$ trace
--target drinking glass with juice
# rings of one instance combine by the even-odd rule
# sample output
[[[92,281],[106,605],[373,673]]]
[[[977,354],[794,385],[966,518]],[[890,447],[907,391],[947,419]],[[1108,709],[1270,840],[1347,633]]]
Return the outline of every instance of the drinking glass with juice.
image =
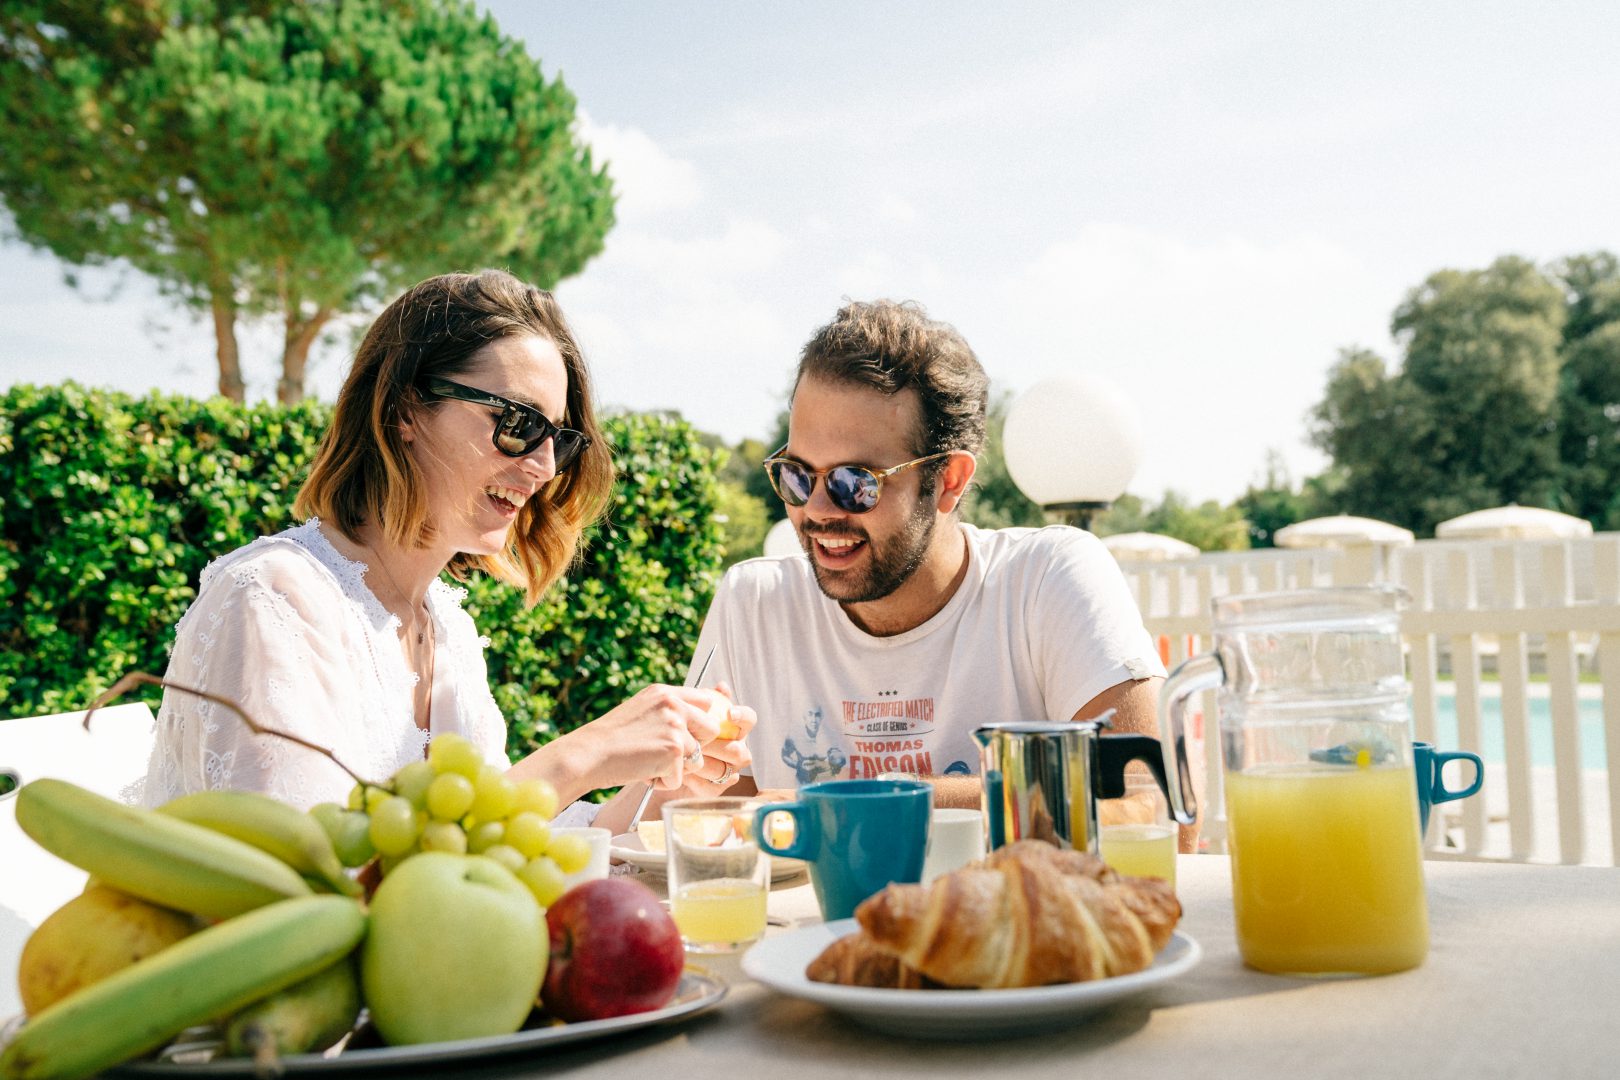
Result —
[[[731,947],[756,940],[763,934],[766,924],[766,890],[758,882],[733,878],[695,881],[681,886],[672,893],[671,904],[672,914],[684,940],[697,952],[717,947]]]
[[[1099,837],[1099,856],[1121,875],[1159,878],[1174,887],[1175,878],[1178,829],[1171,820],[1164,794],[1152,776],[1127,773],[1125,797],[1098,801]]]
[[[671,914],[689,951],[711,953],[735,951],[761,938],[765,929],[770,863],[750,833],[753,800],[740,798],[674,800],[663,807],[664,829]]]

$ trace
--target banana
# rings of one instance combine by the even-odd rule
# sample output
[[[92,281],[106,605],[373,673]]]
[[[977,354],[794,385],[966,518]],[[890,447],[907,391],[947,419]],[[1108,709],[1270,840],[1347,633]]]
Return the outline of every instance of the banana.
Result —
[[[225,1016],[297,982],[352,952],[364,934],[368,919],[355,900],[325,894],[284,900],[207,928],[60,1001],[30,1019],[0,1057],[0,1077],[4,1080],[77,1080],[160,1047],[184,1029]]]
[[[42,778],[25,785],[17,794],[15,812],[18,825],[45,849],[88,872],[107,885],[162,906],[212,918],[228,918],[281,899],[311,894],[310,886],[287,864],[255,847],[190,822],[117,802],[61,780]]]
[[[352,958],[346,958],[247,1007],[226,1021],[224,1039],[227,1054],[234,1057],[252,1056],[263,1072],[273,1072],[279,1057],[325,1050],[353,1028],[362,1006],[357,968]]]
[[[159,813],[196,824],[242,841],[280,859],[307,878],[315,878],[334,891],[350,896],[359,896],[363,889],[345,873],[327,833],[311,815],[259,793],[229,790],[209,790],[183,795],[157,808]]]

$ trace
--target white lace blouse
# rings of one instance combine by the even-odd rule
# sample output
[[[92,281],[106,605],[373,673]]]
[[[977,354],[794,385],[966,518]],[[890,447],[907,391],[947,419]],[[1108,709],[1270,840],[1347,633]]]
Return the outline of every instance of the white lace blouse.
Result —
[[[413,693],[419,677],[408,669],[397,635],[399,622],[365,585],[366,564],[342,557],[314,521],[261,539],[213,561],[202,573],[198,596],[180,620],[167,678],[235,701],[262,726],[290,732],[333,751],[350,768],[370,781],[386,781],[403,765],[422,758],[429,735],[414,723]],[[233,712],[197,697],[171,690],[164,694],[142,799],[149,806],[195,790],[227,787],[260,791],[302,808],[324,801],[345,802],[354,782],[331,761],[290,741],[252,734]],[[452,731],[471,739],[490,763],[505,763],[505,722],[488,688],[483,639],[460,604],[466,592],[435,580],[426,596],[437,639],[431,715],[434,733]]]

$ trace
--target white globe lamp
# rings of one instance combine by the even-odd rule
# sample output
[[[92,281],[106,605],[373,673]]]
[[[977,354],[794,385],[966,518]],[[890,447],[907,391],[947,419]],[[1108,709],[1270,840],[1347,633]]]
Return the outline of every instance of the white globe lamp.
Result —
[[[1141,464],[1143,436],[1137,407],[1116,385],[1090,376],[1066,376],[1039,382],[1014,401],[1006,417],[1003,434],[1003,452],[1009,475],[1025,495],[1048,511],[1084,528],[1089,528],[1092,517],[1122,495]]]

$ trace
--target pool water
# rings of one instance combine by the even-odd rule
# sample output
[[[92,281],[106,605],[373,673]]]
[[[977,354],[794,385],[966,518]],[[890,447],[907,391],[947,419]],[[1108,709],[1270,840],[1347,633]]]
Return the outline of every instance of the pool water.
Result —
[[[1577,702],[1581,766],[1586,769],[1602,769],[1606,767],[1601,698],[1580,698]],[[1532,696],[1527,701],[1527,719],[1532,765],[1554,766],[1553,735],[1550,699]],[[1499,764],[1505,761],[1501,697],[1481,694],[1480,699],[1480,727],[1483,746],[1478,752],[1486,762]],[[1436,747],[1442,750],[1459,749],[1455,696],[1436,695]]]

